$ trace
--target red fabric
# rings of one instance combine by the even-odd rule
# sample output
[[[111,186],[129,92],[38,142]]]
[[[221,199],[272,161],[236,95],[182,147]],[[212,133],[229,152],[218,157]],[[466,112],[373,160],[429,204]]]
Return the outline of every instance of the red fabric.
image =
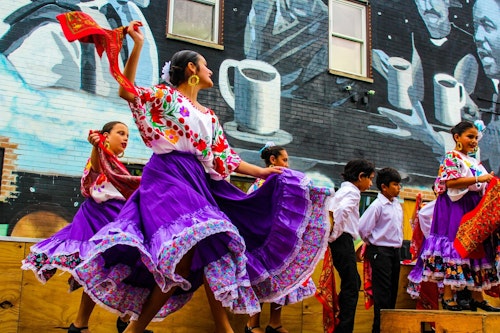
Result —
[[[119,192],[127,199],[128,199],[133,192],[139,187],[141,177],[130,175],[128,170],[118,159],[115,155],[104,146],[105,139],[104,135],[100,135],[100,141],[97,148],[101,171]],[[87,188],[93,184],[89,183],[83,186]],[[90,177],[87,181],[92,181]]]
[[[439,310],[439,290],[436,282],[428,282],[422,281],[420,284],[420,296],[417,300],[416,305],[416,310]]]
[[[372,279],[372,271],[371,266],[369,260],[363,260],[363,286],[365,306],[365,309],[369,310],[372,305],[373,307],[374,302],[373,298]],[[364,258],[366,249],[366,244],[363,244],[361,250],[361,257]]]
[[[134,85],[127,79],[120,70],[118,63],[119,55],[127,29],[127,27],[122,27],[112,30],[101,28],[88,14],[78,11],[74,11],[61,14],[56,16],[61,26],[66,39],[70,42],[77,40],[84,43],[94,43],[100,58],[105,50],[110,66],[110,72],[116,80],[124,89],[133,94],[137,95]]]
[[[335,276],[334,272],[332,256],[329,247],[327,247],[323,261],[323,266],[315,296],[323,306],[323,325],[325,333],[332,333],[335,331],[335,327],[338,326],[339,322],[338,316],[339,312],[338,296],[336,292]]]
[[[139,187],[141,177],[130,175],[128,170],[115,155],[104,146],[105,137],[101,135],[101,140],[98,146],[99,159],[102,171],[108,179],[120,192],[127,200],[133,192]]]
[[[500,298],[500,286],[496,285],[496,286],[491,287],[491,289],[485,290],[484,291],[485,294],[491,297],[498,298]]]
[[[494,177],[489,183],[485,193],[476,208],[465,214],[462,218],[453,245],[462,258],[481,258],[485,256],[482,242],[492,235],[496,229],[500,227],[500,183],[499,178]]]
[[[412,261],[417,259],[419,255],[420,251],[422,245],[424,240],[424,236],[420,226],[420,223],[418,214],[420,210],[422,203],[422,194],[418,193],[416,197],[415,208],[411,221],[412,227],[412,237],[410,245],[410,252],[412,256]]]

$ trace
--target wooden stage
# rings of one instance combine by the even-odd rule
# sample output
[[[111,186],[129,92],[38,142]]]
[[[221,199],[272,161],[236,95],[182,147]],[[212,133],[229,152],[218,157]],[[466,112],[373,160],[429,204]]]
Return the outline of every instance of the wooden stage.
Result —
[[[58,272],[45,286],[39,282],[31,271],[24,271],[20,269],[22,259],[27,255],[30,247],[36,239],[0,237],[0,261],[2,265],[2,274],[0,274],[0,333],[64,333],[76,315],[81,295],[81,290],[68,294],[67,280],[70,274]],[[384,332],[423,332],[413,328],[419,327],[421,321],[451,321],[459,331],[446,328],[438,332],[496,332],[500,326],[500,315],[481,312],[474,313],[468,312],[453,313],[445,311],[408,311],[398,310],[383,312],[383,325],[387,324]],[[148,327],[156,333],[185,333],[189,332],[214,333],[214,327],[204,290],[201,288],[186,306],[163,321],[154,323]],[[323,333],[322,324],[322,307],[316,298],[312,297],[300,303],[284,307],[282,314],[283,325],[292,333]],[[116,332],[115,324],[116,316],[97,306],[91,318],[90,327],[92,333],[109,333]],[[374,309],[365,310],[363,291],[360,292],[354,333],[370,333]],[[411,267],[403,266],[400,281],[400,291],[397,304],[397,309],[415,309],[415,304],[405,292],[407,275]],[[248,316],[229,314],[236,333],[242,333]],[[262,325],[266,325],[269,313],[268,305],[264,305],[261,320]],[[321,262],[313,276],[314,281],[318,280],[321,267]],[[499,299],[487,299],[494,305],[500,305]],[[494,330],[482,330],[482,327],[498,327]]]

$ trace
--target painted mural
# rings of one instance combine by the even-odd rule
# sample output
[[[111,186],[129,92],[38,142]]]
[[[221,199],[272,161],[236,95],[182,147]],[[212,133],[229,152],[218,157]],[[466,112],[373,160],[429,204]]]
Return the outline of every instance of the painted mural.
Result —
[[[432,148],[437,154],[453,146],[453,141],[449,133],[449,128],[463,119],[471,120],[482,119],[486,125],[484,136],[480,142],[481,158],[489,169],[499,173],[500,161],[498,80],[500,73],[497,63],[500,59],[500,37],[498,28],[500,23],[500,5],[499,1],[481,0],[472,1],[448,0],[433,1],[414,0],[409,7],[405,1],[396,1],[394,7],[374,8],[373,15],[374,28],[377,32],[377,39],[374,43],[373,56],[373,67],[378,76],[386,82],[386,86],[376,88],[380,92],[376,107],[379,113],[389,118],[396,127],[388,128],[376,126],[369,126],[370,130],[397,139],[411,138],[419,140]],[[387,26],[390,19],[399,22],[397,26]]]
[[[461,119],[482,119],[487,127],[480,143],[481,157],[487,168],[496,172],[500,171],[500,130],[498,90],[500,75],[500,3],[495,0],[415,0],[371,1],[373,83],[328,74],[328,39],[329,9],[327,0],[280,0],[224,1],[224,50],[220,51],[184,42],[165,40],[165,18],[168,2],[143,0],[125,1],[25,0],[16,2],[0,0],[0,76],[3,91],[0,97],[0,138],[11,145],[6,150],[13,159],[13,187],[3,187],[0,205],[0,224],[8,225],[8,235],[12,234],[18,222],[42,210],[57,217],[44,216],[32,223],[46,223],[52,219],[55,228],[69,221],[83,199],[79,192],[79,178],[91,148],[85,139],[88,130],[99,128],[108,120],[120,120],[128,124],[131,131],[125,162],[140,166],[149,159],[150,151],[144,148],[126,105],[116,96],[117,84],[110,75],[107,60],[98,58],[92,44],[67,43],[55,18],[58,13],[79,9],[92,16],[103,27],[116,28],[136,19],[143,22],[147,43],[144,48],[138,85],[151,85],[158,82],[160,69],[169,56],[181,48],[192,48],[205,55],[214,73],[215,88],[203,98],[218,112],[231,143],[246,161],[260,164],[259,150],[268,140],[286,147],[292,160],[291,167],[304,171],[319,184],[332,187],[339,184],[342,166],[351,158],[366,158],[374,161],[378,167],[394,166],[403,174],[408,185],[421,188],[430,186],[435,176],[439,160],[451,143],[450,127]],[[125,41],[120,61],[125,63],[129,50]]]
[[[110,73],[107,60],[98,58],[93,45],[67,42],[54,16],[70,10],[81,10],[93,16],[103,27],[114,28],[134,19],[145,20],[138,5],[144,6],[146,2],[98,1],[77,2],[73,1],[19,1],[9,2],[12,12],[1,11],[2,23],[0,27],[0,79],[2,83],[0,135],[18,144],[14,152],[16,169],[15,190],[7,194],[0,223],[9,225],[9,234],[20,236],[46,237],[69,221],[83,199],[79,192],[79,179],[91,148],[86,139],[89,129],[100,129],[105,122],[119,120],[129,125],[131,134],[125,162],[144,164],[151,153],[145,150],[129,114],[128,108],[117,96],[117,85]],[[142,83],[150,85],[157,82],[158,70],[156,45],[148,42],[145,57],[141,58],[142,72],[151,74],[137,79]],[[34,223],[53,224],[53,228],[32,228],[28,226]],[[123,61],[129,56],[126,45],[121,52]],[[152,36],[145,26],[145,32],[152,42]],[[51,182],[59,183],[55,189]],[[66,192],[58,196],[57,191]],[[14,226],[12,221],[19,222]]]

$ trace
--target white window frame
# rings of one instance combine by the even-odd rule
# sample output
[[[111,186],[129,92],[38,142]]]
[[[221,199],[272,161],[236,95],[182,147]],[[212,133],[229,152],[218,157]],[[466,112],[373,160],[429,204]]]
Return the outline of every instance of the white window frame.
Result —
[[[166,34],[168,38],[190,42],[194,44],[202,45],[219,49],[223,49],[223,31],[222,27],[223,17],[224,0],[185,0],[195,3],[200,3],[206,5],[212,5],[213,9],[212,36],[212,40],[206,40],[187,35],[181,35],[173,33],[175,23],[173,16],[176,0],[169,0],[167,19],[167,30]]]
[[[370,82],[373,82],[371,75],[370,61],[371,43],[370,27],[368,22],[370,13],[369,10],[369,5],[367,1],[359,0],[329,0],[329,52],[329,72],[333,74],[354,78]],[[357,38],[353,36],[344,35],[333,30],[333,4],[338,5],[353,7],[357,9],[361,9],[361,15],[360,20],[362,25],[361,34],[361,38]],[[360,66],[360,72],[351,72],[339,67],[336,67],[334,61],[334,44],[333,37],[342,39],[350,42],[359,43],[361,52],[359,56]]]

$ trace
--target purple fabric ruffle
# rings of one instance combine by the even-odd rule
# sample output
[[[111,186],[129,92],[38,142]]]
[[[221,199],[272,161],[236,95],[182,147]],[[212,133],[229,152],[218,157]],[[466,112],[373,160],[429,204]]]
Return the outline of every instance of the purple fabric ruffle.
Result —
[[[98,203],[90,198],[84,201],[75,215],[71,223],[50,237],[32,246],[28,255],[22,262],[22,269],[33,271],[40,282],[45,283],[54,275],[57,269],[73,274],[73,269],[80,264],[82,256],[94,248],[95,243],[89,239],[96,234],[95,233],[108,223],[114,220],[119,213],[125,202],[118,200],[109,200],[102,203]]]
[[[410,295],[415,298],[419,297],[420,288],[419,284],[423,281],[429,281],[450,286],[454,289],[460,290],[466,287],[471,290],[479,291],[488,289],[499,284],[495,262],[494,246],[489,242],[484,242],[485,257],[477,259],[462,258],[455,249],[453,245],[460,222],[463,215],[476,207],[480,200],[480,195],[476,192],[468,191],[459,201],[452,201],[446,193],[442,194],[437,198],[429,237],[423,243],[420,254],[415,266],[408,276],[410,283],[407,290]]]
[[[328,189],[317,188],[300,172],[285,169],[282,174],[271,176],[260,189],[248,196],[228,182],[211,180],[199,162],[190,154],[175,152],[170,154],[154,155],[144,169],[140,187],[129,199],[116,220],[99,231],[92,240],[99,243],[75,270],[77,279],[92,299],[112,311],[137,317],[150,291],[156,282],[164,292],[174,287],[179,287],[155,317],[160,320],[184,305],[203,282],[204,275],[216,298],[233,312],[253,314],[260,311],[260,302],[272,302],[296,293],[295,300],[300,298],[300,286],[305,283],[322,257],[327,244],[328,225],[322,204],[330,193]],[[176,266],[189,251],[193,256],[189,277],[184,278],[175,273]]]

